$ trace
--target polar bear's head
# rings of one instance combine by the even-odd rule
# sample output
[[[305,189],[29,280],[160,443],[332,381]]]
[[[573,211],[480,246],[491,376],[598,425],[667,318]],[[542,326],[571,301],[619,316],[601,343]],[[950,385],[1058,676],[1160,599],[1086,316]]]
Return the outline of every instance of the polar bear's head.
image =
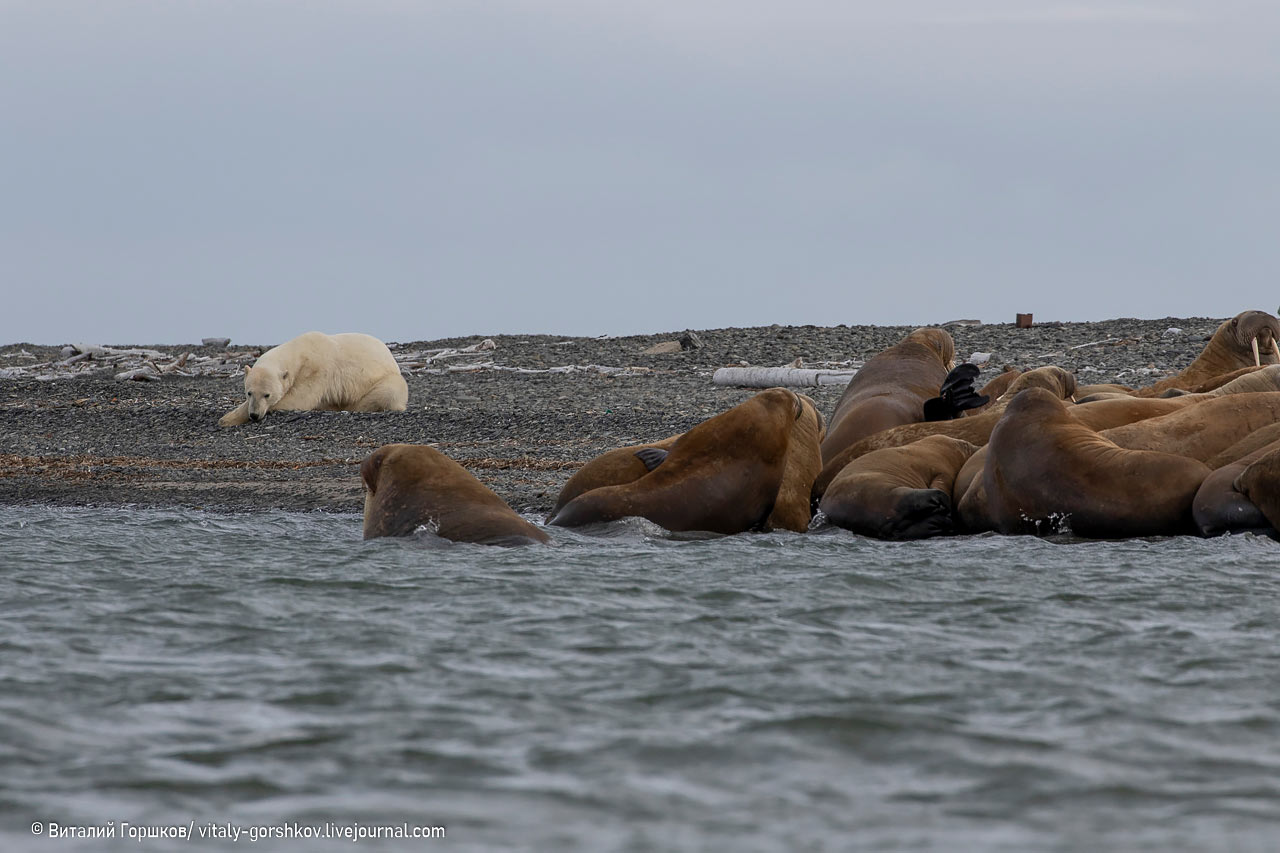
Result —
[[[288,372],[284,372],[265,366],[256,366],[246,369],[244,385],[248,415],[251,420],[256,422],[264,418],[269,410],[276,405],[285,394]]]

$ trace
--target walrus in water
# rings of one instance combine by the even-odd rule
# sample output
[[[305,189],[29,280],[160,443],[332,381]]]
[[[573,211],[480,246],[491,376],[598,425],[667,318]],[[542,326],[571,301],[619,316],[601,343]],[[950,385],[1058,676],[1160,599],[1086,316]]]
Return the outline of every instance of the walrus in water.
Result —
[[[1031,389],[1015,397],[992,433],[982,477],[987,510],[994,528],[1005,534],[1045,532],[1064,520],[1077,535],[1088,537],[1119,537],[1180,534],[1193,530],[1191,507],[1196,492],[1210,472],[1206,465],[1196,460],[1168,453],[1122,448],[1072,418],[1061,400],[1045,390]]]
[[[925,401],[937,396],[954,360],[954,342],[946,330],[923,327],[912,332],[898,343],[872,357],[855,375],[843,393],[829,422],[827,435],[820,448],[824,466],[845,448],[862,438],[888,428],[923,421]]]
[[[1245,311],[1221,324],[1198,357],[1180,373],[1151,385],[1134,391],[1135,396],[1145,397],[1156,396],[1170,389],[1191,389],[1246,367],[1280,362],[1280,320],[1263,311]]]
[[[827,488],[819,508],[830,522],[857,533],[883,539],[920,539],[949,533],[953,530],[952,491],[957,471],[978,448],[969,442],[936,434],[904,446],[881,449],[865,454],[844,467]]]
[[[813,481],[820,468],[819,446],[825,434],[825,422],[814,401],[806,395],[798,394],[803,410],[792,426],[785,470],[773,511],[764,526],[765,530],[790,530],[801,533],[807,530],[812,516],[810,493]],[[580,495],[603,486],[620,485],[638,480],[663,463],[672,445],[684,434],[676,434],[658,442],[614,449],[594,458],[581,467],[564,485],[548,518],[554,518],[565,505]]]
[[[431,447],[405,444],[390,444],[378,448],[363,461],[360,472],[366,490],[363,535],[365,539],[389,536],[407,536],[426,525],[444,539],[490,545],[519,545],[549,542],[547,534],[521,518],[499,497],[453,460]]]
[[[761,528],[766,523],[776,504],[787,464],[794,423],[804,415],[805,407],[799,395],[787,389],[775,388],[761,392],[745,402],[690,429],[670,446],[665,456],[653,470],[633,482],[600,487],[577,496],[562,507],[549,523],[559,526],[574,526],[640,516],[672,531],[705,531],[730,534]]]
[[[548,515],[548,520],[556,515],[568,503],[580,495],[600,487],[628,483],[640,479],[659,465],[666,456],[669,449],[684,433],[678,433],[656,442],[612,449],[588,461],[572,475],[562,488],[552,509]]]
[[[825,420],[812,399],[802,394],[797,394],[803,410],[792,425],[784,474],[773,509],[764,526],[765,530],[789,530],[795,532],[806,532],[812,519],[811,491],[813,483],[821,468],[820,446],[826,432]]]

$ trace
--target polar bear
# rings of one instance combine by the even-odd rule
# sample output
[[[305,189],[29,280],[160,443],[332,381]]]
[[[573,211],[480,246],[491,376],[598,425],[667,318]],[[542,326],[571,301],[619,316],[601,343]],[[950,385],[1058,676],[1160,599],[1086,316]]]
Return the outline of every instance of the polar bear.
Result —
[[[233,426],[260,420],[271,410],[404,411],[407,405],[408,389],[397,363],[386,345],[375,337],[359,333],[326,334],[312,330],[265,352],[251,368],[247,367],[244,378],[245,401],[220,419],[219,426]]]

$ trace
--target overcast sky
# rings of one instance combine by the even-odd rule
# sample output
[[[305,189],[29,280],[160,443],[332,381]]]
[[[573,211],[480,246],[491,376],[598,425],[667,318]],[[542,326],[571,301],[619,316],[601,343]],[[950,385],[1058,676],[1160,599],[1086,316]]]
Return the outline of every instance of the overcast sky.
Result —
[[[0,0],[0,342],[183,343],[220,335],[245,343],[275,343],[310,329],[368,332],[392,341],[491,333],[615,334],[777,323],[925,325],[963,317],[1006,323],[1020,310],[1045,321],[1231,314],[1280,305],[1280,3],[1232,0],[1042,2],[1038,0],[457,0],[79,0]]]

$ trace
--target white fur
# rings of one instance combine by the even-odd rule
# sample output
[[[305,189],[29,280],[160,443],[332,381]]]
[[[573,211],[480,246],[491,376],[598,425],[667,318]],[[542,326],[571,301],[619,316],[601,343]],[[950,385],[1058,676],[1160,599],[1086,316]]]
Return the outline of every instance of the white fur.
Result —
[[[407,405],[408,389],[397,364],[386,345],[376,338],[362,333],[325,334],[313,330],[273,348],[262,355],[244,376],[245,402],[218,421],[221,426],[239,425],[276,410],[404,411]]]

